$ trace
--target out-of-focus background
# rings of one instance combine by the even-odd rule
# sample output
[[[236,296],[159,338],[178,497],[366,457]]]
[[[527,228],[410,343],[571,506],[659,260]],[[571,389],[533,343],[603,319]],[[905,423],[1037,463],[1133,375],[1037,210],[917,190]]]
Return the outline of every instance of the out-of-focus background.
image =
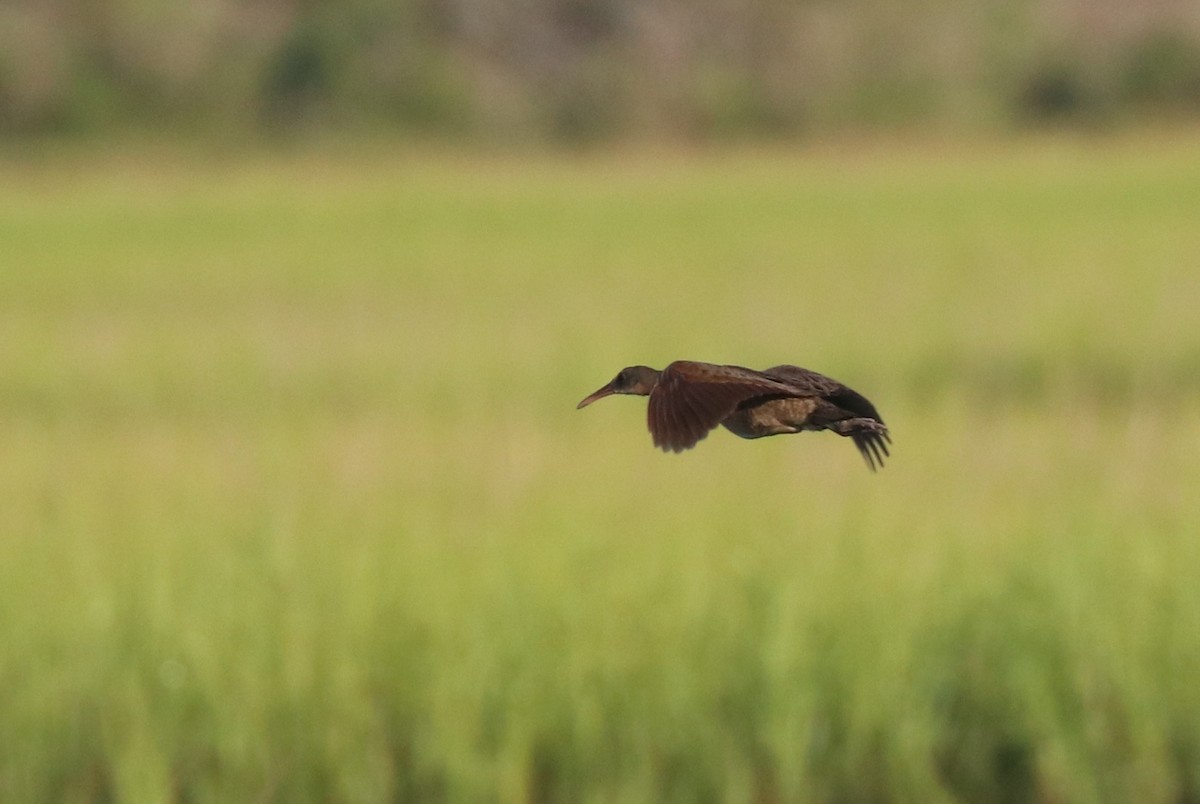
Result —
[[[106,133],[131,128],[225,135],[264,130],[288,137],[299,126],[368,129],[500,142],[594,141],[633,135],[694,139],[815,135],[849,127],[909,124],[991,128],[1025,122],[1073,119],[1096,124],[1151,115],[1195,118],[1200,102],[1200,8],[1189,0],[1042,0],[897,3],[702,0],[694,3],[622,0],[348,0],[342,3],[278,0],[239,3],[222,0],[10,0],[0,12],[0,130],[11,136]]]
[[[1200,802],[1200,7],[1193,2],[475,2],[8,1],[0,5],[0,801],[745,801]],[[629,363],[661,366],[678,357],[759,367],[791,362],[831,374],[872,398],[893,430],[893,459],[873,476],[848,442],[827,432],[744,442],[721,430],[682,456],[652,449],[642,399],[614,398],[577,412],[574,404]]]

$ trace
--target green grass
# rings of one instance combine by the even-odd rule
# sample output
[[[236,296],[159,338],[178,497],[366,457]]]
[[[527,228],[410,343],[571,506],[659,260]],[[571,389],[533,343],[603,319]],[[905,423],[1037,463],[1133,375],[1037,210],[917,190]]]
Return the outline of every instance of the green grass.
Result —
[[[1041,141],[992,147],[882,149],[860,144],[803,151],[526,157],[367,153],[209,159],[62,156],[0,168],[0,801],[1200,801],[1200,150],[1185,139],[1144,137],[1103,143]],[[677,357],[762,366],[789,361],[833,374],[873,398],[894,430],[894,460],[873,477],[847,441],[824,433],[744,443],[722,431],[681,457],[652,450],[641,400],[613,399],[578,413],[573,405],[627,363],[662,364]]]

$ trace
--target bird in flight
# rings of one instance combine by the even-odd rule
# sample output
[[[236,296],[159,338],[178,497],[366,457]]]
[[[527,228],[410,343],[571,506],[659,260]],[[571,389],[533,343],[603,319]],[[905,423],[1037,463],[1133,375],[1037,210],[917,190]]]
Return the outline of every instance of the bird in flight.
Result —
[[[719,424],[746,439],[811,430],[828,430],[851,438],[872,472],[883,465],[891,440],[887,428],[873,404],[862,395],[830,377],[802,368],[785,364],[760,371],[737,366],[676,360],[660,371],[643,365],[623,368],[614,379],[583,399],[578,405],[580,409],[600,399],[615,394],[648,396],[648,425],[654,445],[665,451],[679,452],[692,448]]]

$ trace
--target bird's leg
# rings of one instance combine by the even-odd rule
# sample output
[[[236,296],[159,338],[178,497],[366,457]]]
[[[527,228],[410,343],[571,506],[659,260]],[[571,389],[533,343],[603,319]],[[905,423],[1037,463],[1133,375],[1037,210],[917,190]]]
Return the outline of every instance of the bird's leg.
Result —
[[[827,427],[831,430],[843,436],[849,436],[857,432],[877,432],[887,434],[888,428],[882,422],[868,418],[851,418],[832,422]]]

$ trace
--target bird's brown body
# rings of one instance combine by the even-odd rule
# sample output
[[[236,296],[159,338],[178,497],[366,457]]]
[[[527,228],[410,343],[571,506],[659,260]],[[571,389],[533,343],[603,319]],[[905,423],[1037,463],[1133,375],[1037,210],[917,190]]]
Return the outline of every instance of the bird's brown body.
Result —
[[[818,405],[815,399],[794,397],[766,401],[759,404],[738,409],[721,421],[720,424],[739,437],[750,439],[773,435],[798,432],[804,428],[803,423],[809,420]]]
[[[874,406],[865,397],[829,377],[796,366],[780,365],[761,372],[737,366],[676,360],[661,371],[637,365],[622,370],[613,380],[580,402],[580,408],[611,394],[649,395],[648,425],[655,445],[666,451],[680,452],[694,446],[719,424],[742,438],[750,439],[774,435],[826,429],[851,438],[872,470],[882,466],[890,441],[888,430]]]

